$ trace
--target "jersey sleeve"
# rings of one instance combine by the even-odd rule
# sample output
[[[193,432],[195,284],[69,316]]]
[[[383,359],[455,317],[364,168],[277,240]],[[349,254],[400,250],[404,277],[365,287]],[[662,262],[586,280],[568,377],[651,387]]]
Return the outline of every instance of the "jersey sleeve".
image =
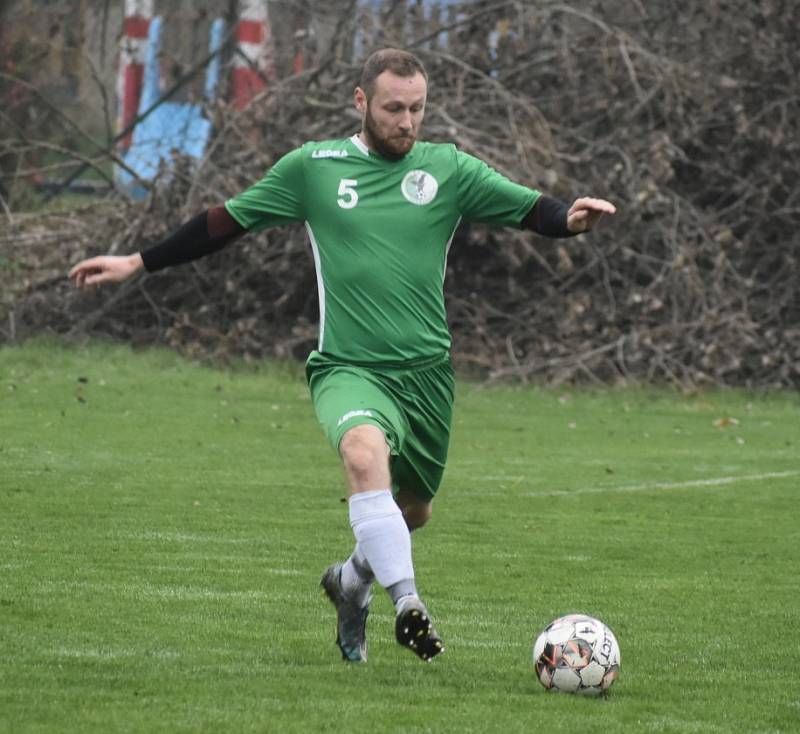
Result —
[[[306,220],[304,191],[305,187],[303,162],[304,156],[302,149],[298,148],[288,153],[275,163],[262,179],[241,193],[225,202],[225,207],[228,212],[241,226],[250,231],[255,231],[292,222],[302,221]]]
[[[523,220],[541,195],[538,191],[513,182],[477,158],[461,151],[456,150],[458,172],[459,204],[461,215],[468,220],[496,225],[520,227]]]

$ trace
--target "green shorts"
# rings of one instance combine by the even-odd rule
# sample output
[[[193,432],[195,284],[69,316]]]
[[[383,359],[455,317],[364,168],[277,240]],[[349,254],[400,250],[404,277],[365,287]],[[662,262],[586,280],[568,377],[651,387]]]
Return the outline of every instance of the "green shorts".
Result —
[[[315,351],[310,356],[306,365],[306,372],[316,415],[331,445],[337,450],[344,433],[359,424],[372,424],[384,431],[391,455],[391,472],[394,491],[411,491],[427,501],[433,498],[441,482],[447,457],[454,396],[454,376],[448,354],[412,367],[399,368],[356,365],[335,361]]]

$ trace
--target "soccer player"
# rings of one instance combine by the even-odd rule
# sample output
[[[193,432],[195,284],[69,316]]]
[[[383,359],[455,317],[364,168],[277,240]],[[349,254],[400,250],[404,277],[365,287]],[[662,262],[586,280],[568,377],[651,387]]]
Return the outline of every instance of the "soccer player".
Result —
[[[74,265],[69,274],[78,287],[125,280],[143,268],[149,272],[187,262],[220,249],[244,233],[291,222],[305,222],[316,267],[320,315],[318,348],[307,358],[306,372],[315,412],[325,434],[342,459],[348,489],[349,517],[356,543],[350,558],[327,568],[320,583],[337,612],[337,643],[345,661],[367,661],[366,623],[374,580],[388,591],[396,607],[396,640],[427,662],[445,649],[415,586],[410,533],[428,521],[447,458],[454,388],[443,294],[447,252],[460,220],[526,228],[548,237],[565,237],[590,230],[604,214],[614,214],[614,205],[599,198],[579,198],[569,205],[505,178],[478,159],[450,145],[418,141],[427,95],[427,74],[418,57],[398,49],[382,49],[367,58],[353,100],[362,120],[361,131],[348,138],[307,143],[280,158],[259,182],[223,204],[200,213],[160,243],[133,255],[94,257]]]

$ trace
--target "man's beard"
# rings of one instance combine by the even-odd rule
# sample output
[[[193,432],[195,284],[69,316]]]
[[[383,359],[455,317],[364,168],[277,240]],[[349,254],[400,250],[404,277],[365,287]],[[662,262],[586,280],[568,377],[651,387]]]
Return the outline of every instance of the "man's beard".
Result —
[[[390,138],[381,137],[377,124],[372,116],[368,104],[363,125],[368,141],[367,141],[376,152],[385,159],[392,161],[398,161],[405,157],[411,150],[416,139],[415,135],[411,134],[395,136]]]

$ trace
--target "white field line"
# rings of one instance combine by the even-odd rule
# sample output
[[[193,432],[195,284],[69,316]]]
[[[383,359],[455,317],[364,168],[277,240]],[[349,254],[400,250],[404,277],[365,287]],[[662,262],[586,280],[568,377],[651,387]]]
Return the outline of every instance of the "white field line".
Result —
[[[133,540],[190,543],[242,544],[246,544],[263,542],[263,538],[257,537],[232,538],[219,535],[190,533],[175,531],[134,531],[115,534],[115,538]]]
[[[680,482],[658,482],[636,485],[627,485],[603,487],[587,487],[570,490],[531,491],[520,494],[525,497],[546,497],[609,493],[614,492],[642,492],[664,490],[674,490],[724,486],[743,482],[760,481],[771,479],[782,479],[800,476],[800,469],[778,472],[768,472],[757,474],[734,476],[715,477],[704,479],[688,480]]]
[[[55,656],[59,657],[92,659],[95,660],[110,660],[124,658],[143,657],[165,659],[173,659],[179,657],[179,653],[171,650],[158,650],[127,648],[75,648],[59,647],[53,651]]]

